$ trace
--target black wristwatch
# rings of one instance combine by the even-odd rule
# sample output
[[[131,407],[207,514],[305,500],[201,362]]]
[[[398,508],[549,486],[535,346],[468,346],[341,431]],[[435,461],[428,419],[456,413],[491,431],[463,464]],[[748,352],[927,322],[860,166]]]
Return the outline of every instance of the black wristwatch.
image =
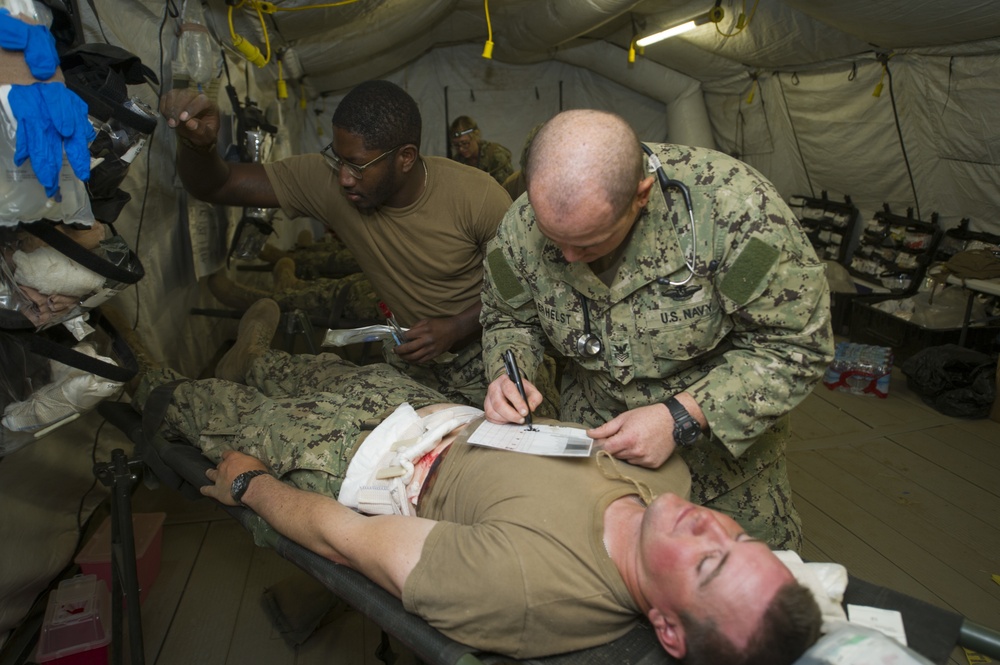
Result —
[[[671,397],[664,402],[669,410],[674,420],[673,437],[676,445],[682,447],[689,447],[694,445],[701,433],[701,426],[689,413],[685,407],[675,397]]]
[[[242,505],[242,498],[248,489],[251,480],[255,477],[269,473],[267,471],[258,469],[245,472],[238,475],[233,481],[231,488],[231,497],[237,503]]]

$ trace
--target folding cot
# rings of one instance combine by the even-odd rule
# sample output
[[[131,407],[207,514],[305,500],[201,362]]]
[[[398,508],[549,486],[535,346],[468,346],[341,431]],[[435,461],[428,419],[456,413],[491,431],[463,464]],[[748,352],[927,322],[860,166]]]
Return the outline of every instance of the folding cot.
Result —
[[[320,581],[337,596],[380,626],[384,634],[390,634],[413,651],[427,665],[492,665],[518,662],[534,665],[605,665],[627,663],[638,665],[669,665],[678,663],[661,649],[651,628],[644,622],[616,641],[583,651],[515,662],[499,654],[484,653],[449,639],[422,619],[406,611],[399,600],[358,572],[327,560],[280,535],[248,508],[225,507],[228,513],[250,531],[259,545],[267,546]],[[932,663],[945,664],[956,644],[1000,660],[1000,633],[965,620],[962,616],[851,576],[844,602],[901,611],[910,648]],[[198,488],[209,483],[204,472],[215,465],[195,447],[143,432],[143,418],[128,404],[105,401],[97,410],[136,444],[133,462],[125,464],[122,451],[117,451],[119,475],[125,483],[135,479],[134,464],[137,460],[165,486],[171,487],[191,499],[204,499]],[[118,543],[111,551],[124,560],[113,561],[113,568],[122,572],[122,583],[113,583],[115,613],[120,612],[121,600],[137,594],[134,565],[127,543],[131,519],[128,488],[117,488],[112,494],[113,541]],[[126,604],[131,636],[141,635],[138,601]],[[142,665],[142,645],[131,639],[131,665]],[[112,649],[116,665],[121,657],[120,629]],[[812,665],[829,662],[804,658],[800,662]],[[838,665],[852,665],[851,661],[837,660]]]

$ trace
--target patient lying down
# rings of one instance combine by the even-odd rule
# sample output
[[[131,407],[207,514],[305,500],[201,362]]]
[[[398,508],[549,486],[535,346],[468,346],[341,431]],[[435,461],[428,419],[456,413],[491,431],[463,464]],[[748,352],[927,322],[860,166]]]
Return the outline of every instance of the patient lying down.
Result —
[[[202,493],[234,506],[234,488],[244,487],[238,499],[285,536],[335,562],[353,567],[401,599],[405,607],[445,634],[472,647],[524,659],[601,645],[628,632],[640,617],[647,617],[665,651],[691,663],[792,663],[819,636],[820,614],[814,600],[763,542],[750,539],[731,518],[686,501],[691,478],[679,457],[657,470],[635,467],[600,453],[587,459],[548,458],[473,446],[466,439],[482,420],[470,408],[448,409],[443,397],[384,364],[355,366],[332,354],[294,356],[268,348],[280,317],[276,303],[262,299],[241,320],[238,342],[218,366],[216,379],[181,382],[172,392],[164,423],[165,433],[189,440],[217,462]],[[182,378],[170,370],[147,371],[132,401],[142,405],[154,387]],[[370,517],[335,499],[342,489],[350,504],[368,499],[380,514]],[[352,459],[369,468],[356,480]],[[374,479],[383,491],[370,496],[366,488]]]

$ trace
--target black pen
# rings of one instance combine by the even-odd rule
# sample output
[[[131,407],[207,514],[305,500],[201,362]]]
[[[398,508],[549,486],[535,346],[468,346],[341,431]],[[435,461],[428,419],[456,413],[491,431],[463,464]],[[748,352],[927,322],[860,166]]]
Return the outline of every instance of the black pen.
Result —
[[[518,390],[528,409],[528,413],[525,419],[525,424],[532,425],[532,419],[530,407],[528,403],[526,393],[518,366],[512,350],[508,349],[504,354],[504,363],[508,377],[514,382]]]

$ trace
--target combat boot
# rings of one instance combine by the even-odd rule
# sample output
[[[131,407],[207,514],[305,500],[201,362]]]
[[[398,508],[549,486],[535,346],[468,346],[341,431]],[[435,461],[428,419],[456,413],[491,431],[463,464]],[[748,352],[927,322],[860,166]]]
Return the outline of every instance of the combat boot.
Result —
[[[299,289],[300,281],[296,275],[296,266],[294,260],[290,258],[282,258],[275,263],[272,273],[275,289],[275,293],[280,293]]]
[[[245,310],[261,299],[270,298],[272,294],[263,290],[239,284],[231,280],[224,271],[219,271],[208,278],[207,282],[210,292],[224,305],[241,310]]]
[[[217,378],[239,383],[245,383],[245,377],[252,361],[268,352],[280,321],[281,312],[277,303],[272,299],[264,298],[251,305],[240,320],[236,341],[232,348],[221,358],[216,367],[215,374]]]
[[[285,250],[282,250],[270,244],[265,244],[262,248],[258,255],[259,259],[269,263],[273,264],[283,258],[291,258],[291,253]]]

